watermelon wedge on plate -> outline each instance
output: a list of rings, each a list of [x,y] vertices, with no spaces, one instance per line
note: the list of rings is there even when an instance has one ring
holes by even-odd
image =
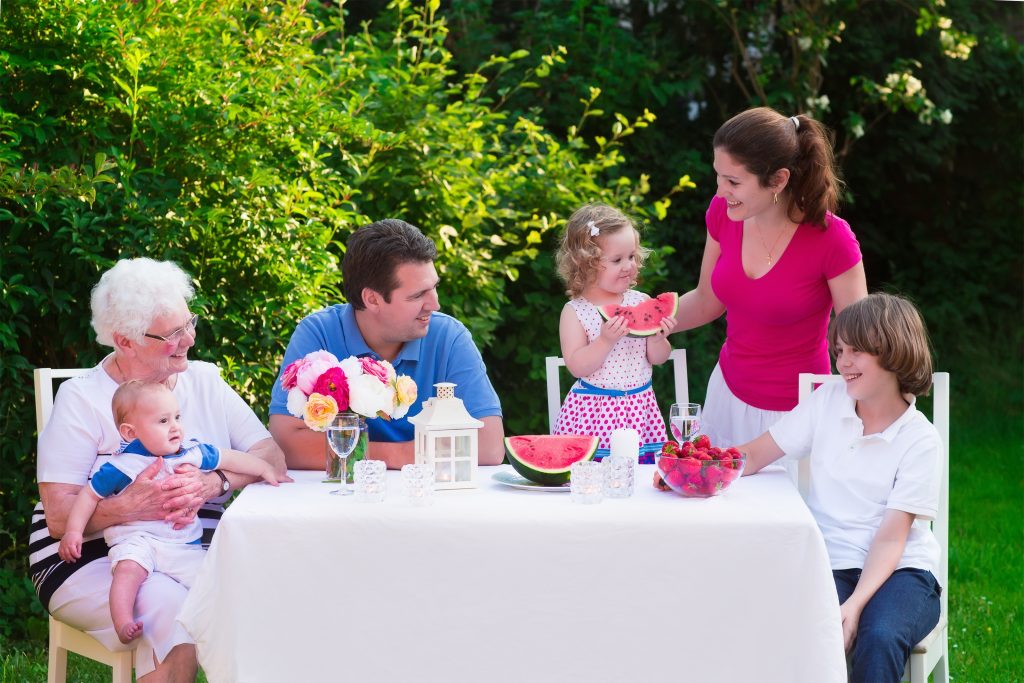
[[[555,435],[524,435],[504,438],[509,461],[517,472],[526,479],[545,485],[557,486],[569,481],[571,464],[579,461],[592,459],[597,451],[599,440],[597,436]]]
[[[645,337],[653,335],[660,331],[660,322],[665,317],[672,317],[677,313],[679,297],[675,292],[666,292],[642,302],[634,306],[625,306],[613,304],[598,307],[599,312],[606,321],[617,316],[626,318],[630,337]]]

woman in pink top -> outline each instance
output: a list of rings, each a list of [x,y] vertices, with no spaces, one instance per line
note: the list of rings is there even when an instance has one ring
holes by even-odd
[[[717,132],[713,141],[717,191],[706,213],[707,235],[698,286],[681,297],[675,332],[704,325],[726,312],[727,336],[709,383],[705,401],[702,429],[715,445],[744,443],[764,432],[780,415],[796,406],[798,372],[829,373],[827,330],[830,314],[868,295],[859,245],[847,222],[834,215],[841,183],[835,171],[830,135],[822,125],[804,114],[788,118],[771,109],[762,107],[745,111],[726,122]]]

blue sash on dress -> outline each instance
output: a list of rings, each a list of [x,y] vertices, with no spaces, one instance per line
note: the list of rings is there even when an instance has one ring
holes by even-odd
[[[595,386],[582,380],[578,380],[577,385],[571,389],[571,393],[583,395],[593,395],[619,397],[638,394],[650,388],[652,385],[651,380],[643,385],[635,388],[626,390],[608,389]]]

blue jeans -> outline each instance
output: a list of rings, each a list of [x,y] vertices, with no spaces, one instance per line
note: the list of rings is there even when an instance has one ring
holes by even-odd
[[[851,651],[852,667],[850,680],[854,683],[896,683],[901,679],[912,648],[934,628],[940,616],[940,586],[932,574],[924,569],[906,568],[895,571],[876,592],[865,606],[859,619],[857,635]],[[844,603],[853,592],[860,578],[862,569],[832,570],[840,604]]]

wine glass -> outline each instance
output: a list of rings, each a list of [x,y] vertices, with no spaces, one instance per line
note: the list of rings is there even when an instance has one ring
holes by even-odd
[[[670,430],[673,437],[680,445],[686,441],[691,441],[700,434],[701,405],[696,403],[685,403],[683,404],[672,404],[670,408]]]
[[[360,435],[360,429],[359,416],[354,413],[338,413],[327,428],[327,439],[329,446],[342,462],[341,473],[341,488],[329,492],[336,495],[349,495],[353,493],[346,483],[347,467],[347,460],[357,445]]]

